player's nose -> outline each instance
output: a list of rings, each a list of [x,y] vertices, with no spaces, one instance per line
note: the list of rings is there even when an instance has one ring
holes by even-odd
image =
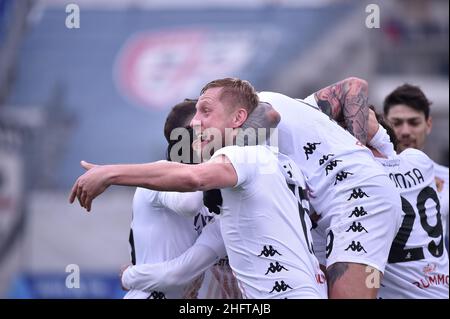
[[[194,127],[195,126],[201,125],[201,122],[199,118],[198,113],[195,113],[193,118],[191,119],[190,124],[190,125],[193,129]]]
[[[401,125],[399,131],[400,131],[400,135],[403,136],[409,136],[411,133],[411,127],[406,123],[405,123]]]
[[[190,127],[192,127],[194,131],[194,133],[198,134],[201,130],[201,121],[197,118],[194,116],[195,117],[191,120],[190,124]]]

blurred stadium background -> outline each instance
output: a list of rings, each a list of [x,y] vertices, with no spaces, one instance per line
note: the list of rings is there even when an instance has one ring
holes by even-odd
[[[434,129],[426,150],[435,161],[449,166],[449,44],[449,2],[445,0],[340,1],[336,0],[76,0],[0,0],[0,298],[118,298],[122,296],[117,275],[121,265],[128,262],[128,237],[133,189],[120,187],[110,189],[94,203],[92,212],[88,214],[76,205],[67,204],[70,187],[82,170],[78,163],[82,159],[98,163],[143,162],[162,159],[165,148],[162,131],[164,119],[170,107],[185,97],[196,98],[203,84],[215,78],[234,76],[250,80],[258,90],[274,90],[296,97],[304,97],[322,87],[351,75],[368,79],[370,86],[370,100],[380,109],[384,96],[397,86],[407,82],[420,85],[433,104]],[[66,28],[66,6],[71,2],[80,7],[80,29]],[[381,27],[368,29],[364,23],[367,17],[366,6],[371,3],[379,4]],[[79,265],[81,285],[79,289],[66,287],[66,267],[72,264]]]

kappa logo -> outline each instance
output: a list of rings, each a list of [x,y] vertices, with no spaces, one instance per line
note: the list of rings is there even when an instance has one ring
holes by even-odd
[[[270,246],[264,246],[263,249],[258,257],[262,256],[269,257],[269,256],[272,257],[276,254],[281,255],[278,251],[273,248],[272,245],[268,245]]]
[[[332,160],[328,165],[327,163],[326,170],[326,176],[328,176],[329,172],[333,170],[336,166],[337,167],[338,162],[342,162],[342,160]]]
[[[353,232],[360,232],[365,231],[367,233],[369,232],[362,226],[361,222],[355,223],[357,222],[353,222],[351,226],[345,231],[348,232],[351,230]]]
[[[288,270],[288,269],[281,265],[280,264],[277,260],[275,264],[271,263],[266,273],[265,274],[266,276],[269,272],[273,273],[280,272],[283,270],[289,271]]]
[[[166,297],[164,293],[159,291],[153,291],[149,296],[147,299],[166,299]]]
[[[368,253],[367,252],[358,240],[355,244],[355,241],[351,241],[353,242],[344,250],[346,251],[350,249],[353,251],[358,251],[356,252],[364,251],[364,253]]]
[[[275,284],[273,288],[270,292],[271,293],[275,292],[274,291],[278,292],[285,291],[288,289],[294,289],[291,287],[282,280],[280,281],[282,282],[275,281]]]
[[[334,185],[335,185],[339,182],[347,178],[349,174],[350,175],[354,175],[354,174],[349,172],[343,171],[339,173],[336,176],[335,182]]]
[[[319,165],[323,165],[330,157],[334,156],[334,154],[326,154],[328,155],[323,155],[323,156],[319,161]]]
[[[352,199],[356,199],[366,197],[370,197],[365,192],[360,189],[362,188],[357,188],[359,189],[353,189],[352,193],[348,199],[346,200],[349,201]]]
[[[359,217],[364,216],[368,214],[368,212],[364,210],[364,207],[362,206],[358,207],[360,208],[356,207],[355,208],[352,212],[348,217],[349,218],[354,217],[352,216]]]
[[[316,149],[318,144],[319,145],[322,143],[318,142],[314,143],[307,142],[306,146],[303,147],[304,151],[305,151],[306,159],[309,160],[309,155],[312,155]]]

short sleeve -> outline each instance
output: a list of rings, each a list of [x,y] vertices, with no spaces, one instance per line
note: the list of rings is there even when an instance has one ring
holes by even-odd
[[[221,156],[219,155],[224,155],[229,160],[235,171],[237,175],[237,183],[233,186],[236,187],[241,186],[251,181],[256,173],[257,167],[256,163],[257,157],[256,150],[254,146],[227,146],[215,152],[211,159]]]

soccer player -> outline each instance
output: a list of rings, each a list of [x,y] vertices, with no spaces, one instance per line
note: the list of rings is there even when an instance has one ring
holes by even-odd
[[[139,265],[162,262],[177,257],[193,244],[204,227],[213,217],[203,205],[203,192],[182,193],[172,192],[161,192],[138,187],[133,198],[133,216],[130,234],[131,260],[133,265]],[[123,285],[128,291],[124,298],[129,299],[195,298],[201,285],[216,287],[201,294],[201,298],[216,297],[227,298],[237,296],[232,292],[239,292],[236,281],[225,260],[221,260],[219,265],[213,265],[205,272],[214,274],[203,281],[202,273],[181,285],[165,289],[144,291]],[[168,143],[167,154],[167,160],[183,160],[187,163],[193,163],[193,153],[190,149],[190,145],[193,139],[192,129],[188,126],[195,112],[196,100],[187,100],[174,106],[168,115],[164,127],[164,134]],[[175,129],[181,129],[180,133],[185,133],[187,147],[177,148],[178,139],[171,139],[172,132],[178,138]],[[144,280],[139,276],[134,276],[135,281]],[[227,283],[228,289],[223,289],[223,283]]]
[[[201,190],[221,189],[222,202],[218,216],[222,235],[231,266],[238,280],[244,298],[326,298],[326,285],[317,281],[317,277],[323,276],[317,260],[312,251],[309,219],[301,204],[301,176],[292,161],[288,167],[283,167],[268,146],[257,145],[244,147],[228,146],[217,150],[209,161],[196,165],[188,165],[171,162],[162,162],[134,165],[115,165],[93,166],[75,182],[70,198],[71,203],[77,197],[81,205],[90,211],[92,200],[112,184],[121,185],[137,185],[154,190],[183,192]],[[246,81],[232,80],[226,99],[222,99],[221,88],[211,89],[207,86],[202,92],[196,107],[205,107],[205,103],[217,106],[216,110],[222,110],[210,115],[217,128],[223,128],[222,142],[227,141],[232,144],[241,126],[258,102],[258,98],[252,86]]]
[[[367,130],[368,113],[367,96],[367,83],[357,78],[349,78],[314,93],[304,101],[293,99],[281,94],[270,92],[262,92],[258,94],[261,101],[270,103],[274,110],[281,118],[278,128],[278,143],[279,151],[289,156],[298,166],[306,177],[310,203],[316,212],[313,216],[320,237],[327,240],[325,262],[330,298],[376,298],[378,289],[374,286],[368,286],[366,280],[369,273],[376,273],[379,277],[384,271],[392,241],[400,226],[401,208],[400,198],[385,171],[375,160],[369,149],[363,145],[368,141]],[[199,103],[193,121],[202,121],[204,127],[211,126],[209,119],[215,111],[212,102],[205,106]],[[347,128],[347,132],[330,118],[335,119]],[[252,119],[252,113],[248,119],[257,124],[261,119]]]
[[[388,261],[379,292],[379,298],[410,299],[438,298],[447,299],[449,292],[448,280],[449,272],[449,264],[448,255],[444,246],[444,237],[440,211],[440,204],[435,183],[433,161],[422,151],[412,148],[404,148],[398,156],[394,150],[397,146],[395,133],[381,117],[372,112],[370,119],[373,123],[381,122],[377,133],[371,141],[371,148],[377,159],[389,173],[390,178],[402,196],[403,212],[401,228],[397,234],[391,247]]]
[[[386,118],[392,126],[399,142],[399,153],[408,148],[415,148],[423,151],[426,140],[432,129],[432,118],[430,114],[430,107],[431,103],[419,87],[407,84],[398,87],[385,98],[384,103],[384,114]],[[440,200],[441,213],[443,222],[444,231],[448,248],[449,199],[449,168],[433,162],[436,178],[437,187]]]
[[[208,211],[203,208],[202,192],[185,193],[169,192],[160,192],[138,187],[133,198],[133,215],[130,234],[131,258],[132,265],[138,265],[166,261],[178,256],[191,246],[201,232],[202,228],[210,218]],[[172,149],[176,141],[170,140],[170,135],[174,128],[187,127],[195,112],[196,100],[187,100],[174,106],[168,115],[164,127],[164,134],[168,143],[167,160],[171,160]],[[179,286],[173,289],[165,290],[154,290],[145,292],[137,289],[132,289],[127,292],[125,299],[139,299],[143,298],[154,299],[178,298],[189,297],[188,292],[193,284],[198,282],[203,278],[197,278],[197,282],[193,278],[192,282],[187,282],[185,286]],[[185,155],[186,162],[191,163],[193,159]],[[175,231],[177,236],[172,236]],[[190,139],[194,138],[191,133]],[[196,290],[194,286],[194,296]]]
[[[218,220],[215,219],[206,225],[194,244],[187,250],[177,257],[163,262],[155,263],[148,263],[130,266],[124,270],[121,279],[123,288],[145,291],[163,291],[176,289],[186,286],[214,266],[220,259],[226,257],[226,249],[222,237]],[[221,288],[225,290],[230,290],[225,287],[230,284],[222,281]],[[233,299],[240,299],[240,295]]]
[[[186,285],[205,271],[209,269],[218,259],[226,255],[226,249],[222,237],[220,226],[220,220],[215,220],[205,226],[201,234],[197,239],[194,245],[181,255],[173,259],[159,263],[149,264],[143,264],[127,268],[122,277],[122,281],[124,286],[146,291],[153,290],[163,290],[172,289]],[[301,190],[304,190],[306,185],[299,171],[295,173],[301,178],[296,181],[292,180],[294,165],[291,160],[282,154],[278,154],[279,158],[280,164],[286,172],[286,177],[291,189],[298,192],[300,203],[305,215],[309,213],[309,204],[306,198],[306,194]],[[276,261],[267,268],[266,274],[280,272],[288,269],[277,261]],[[324,274],[318,273],[316,279],[319,284],[325,285],[326,281]],[[306,219],[305,228],[307,229],[312,228],[309,219]],[[308,241],[312,251],[311,239],[308,237]],[[269,254],[270,248],[265,252]],[[300,188],[295,189],[295,185]],[[226,286],[226,282],[221,283]]]

